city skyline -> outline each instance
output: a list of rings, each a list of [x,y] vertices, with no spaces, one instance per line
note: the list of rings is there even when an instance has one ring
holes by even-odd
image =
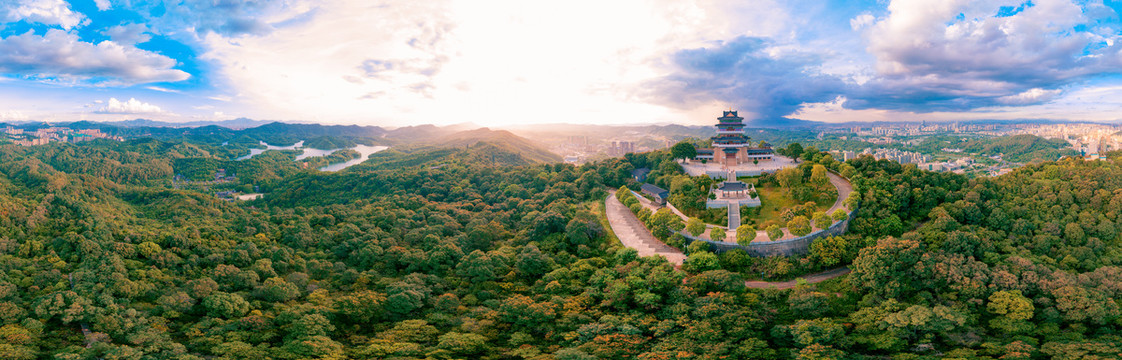
[[[1121,3],[1058,1],[828,1],[674,2],[664,1],[570,2],[563,4],[438,2],[288,1],[282,3],[239,1],[186,1],[174,4],[108,0],[14,0],[0,3],[0,121],[116,121],[140,118],[174,122],[224,120],[233,118],[388,126],[470,123],[491,126],[544,123],[611,124],[646,123],[709,124],[718,109],[733,107],[750,120],[786,117],[823,122],[944,121],[1042,119],[1117,123],[1122,104],[1122,38],[1119,34]]]

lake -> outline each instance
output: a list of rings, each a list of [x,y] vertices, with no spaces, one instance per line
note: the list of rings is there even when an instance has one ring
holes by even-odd
[[[269,145],[263,141],[259,141],[261,145],[265,145],[267,147],[264,149],[250,149],[250,153],[248,155],[237,158],[234,160],[239,161],[249,159],[257,155],[269,150],[294,150],[298,148],[303,146],[304,141],[300,141],[290,146],[277,146]]]
[[[234,159],[238,161],[249,159],[266,151],[273,150],[301,150],[304,151],[293,160],[297,161],[310,157],[325,156],[344,149],[334,149],[326,150],[307,148],[302,148],[304,141],[300,141],[293,145],[289,146],[273,146],[262,141],[259,143],[267,147],[264,149],[250,149],[250,154]],[[331,172],[335,172],[360,163],[368,159],[371,154],[387,149],[387,146],[378,146],[356,145],[355,147],[349,148],[360,153],[361,157],[344,162],[332,164],[319,169],[320,171]]]
[[[371,154],[387,149],[387,146],[378,146],[356,145],[355,147],[351,148],[362,155],[358,158],[341,163],[333,164],[320,168],[319,170],[327,172],[333,172],[345,169],[346,168],[363,162],[367,160]]]
[[[299,155],[293,160],[298,161],[302,160],[306,158],[315,157],[326,156],[343,149],[335,149],[325,150],[308,148],[304,148],[302,154]]]

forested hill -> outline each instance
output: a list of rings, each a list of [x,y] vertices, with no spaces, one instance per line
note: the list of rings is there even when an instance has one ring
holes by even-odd
[[[256,165],[276,179],[263,201],[225,202],[210,193],[171,189],[167,183],[131,180],[140,176],[170,176],[168,153],[199,155],[215,148],[147,139],[120,143],[100,141],[32,147],[0,145],[0,359],[356,359],[1104,359],[1119,358],[1122,327],[1122,243],[1118,238],[1122,213],[1122,162],[1070,159],[1032,164],[1001,177],[968,179],[962,175],[921,171],[914,166],[864,157],[843,163],[812,149],[801,155],[803,169],[823,165],[852,179],[860,209],[847,235],[816,240],[805,258],[753,258],[738,250],[715,255],[703,247],[689,245],[687,263],[678,270],[662,258],[639,258],[612,238],[602,212],[607,187],[636,186],[628,172],[639,165],[652,168],[653,181],[679,187],[690,184],[667,152],[659,151],[583,165],[539,164],[512,166],[478,161],[467,147],[423,148],[387,153],[374,161],[386,166],[329,174],[289,168],[290,161],[260,161]],[[852,275],[790,290],[746,289],[745,278],[782,279],[851,263]],[[640,215],[649,219],[676,219],[663,213]]]
[[[505,130],[493,130],[486,128],[459,132],[445,136],[439,139],[434,143],[445,146],[472,148],[482,146],[502,152],[518,154],[529,163],[547,163],[558,162],[562,160],[560,156],[538,146],[526,139],[513,134]]]
[[[1016,162],[1024,162],[1048,160],[1055,160],[1063,156],[1075,156],[1080,155],[1076,151],[1069,149],[1069,144],[1065,141],[1057,139],[1047,139],[1028,134],[1019,134],[1021,135],[1006,136],[990,139],[973,140],[961,145],[964,150],[986,156],[1003,155],[1004,160]]]

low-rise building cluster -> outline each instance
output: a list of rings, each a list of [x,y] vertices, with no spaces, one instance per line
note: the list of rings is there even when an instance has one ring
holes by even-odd
[[[877,149],[874,151],[870,149],[866,149],[863,153],[873,155],[875,159],[880,160],[884,159],[896,161],[902,164],[918,164],[927,162],[930,160],[930,156],[914,152],[905,151],[894,149]]]

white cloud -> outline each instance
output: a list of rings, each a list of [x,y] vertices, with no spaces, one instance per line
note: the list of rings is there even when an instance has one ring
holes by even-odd
[[[156,86],[146,86],[145,89],[162,92],[167,93],[171,93],[182,94],[182,91],[165,88]]]
[[[112,6],[111,2],[108,0],[94,0],[96,6],[100,11],[104,11],[109,10]]]
[[[1011,104],[1017,101],[1035,101],[1030,96],[1045,96],[1051,91],[1031,89],[1053,89],[1090,75],[1122,70],[1109,62],[1120,57],[1107,49],[1093,50],[1092,43],[1096,29],[1095,20],[1087,18],[1082,7],[1067,0],[1039,0],[1023,6],[1023,11],[1005,16],[994,16],[1002,6],[1021,7],[1023,0],[974,1],[970,0],[927,1],[923,0],[894,0],[888,5],[889,15],[865,28],[869,53],[876,58],[877,77],[858,103],[865,107],[905,108],[921,110],[969,109],[998,104]],[[1079,27],[1089,27],[1089,31],[1078,31]]]
[[[457,122],[467,117],[494,124],[523,122],[529,112],[539,121],[597,123],[694,121],[677,110],[632,96],[638,84],[662,74],[666,55],[683,48],[702,46],[713,40],[752,34],[763,36],[788,36],[799,24],[786,21],[785,6],[718,0],[673,1],[661,0],[577,1],[541,4],[510,0],[484,6],[465,0],[423,2],[397,1],[373,4],[367,1],[328,1],[315,10],[315,20],[276,28],[272,33],[258,37],[205,33],[203,58],[218,65],[217,78],[226,79],[245,115],[255,117],[405,125],[420,122]]]
[[[97,113],[106,114],[149,114],[162,113],[163,111],[160,107],[147,103],[142,102],[134,98],[131,98],[127,101],[123,102],[111,97],[108,101],[106,106],[98,110]]]
[[[66,1],[62,0],[14,0],[14,2],[4,1],[6,6],[0,9],[0,18],[7,22],[13,22],[23,20],[45,24],[54,25],[58,25],[65,29],[71,29],[83,24],[86,19],[82,14],[72,11]]]
[[[151,39],[150,35],[146,34],[149,30],[147,26],[143,24],[125,24],[111,27],[101,32],[110,37],[110,39],[119,44],[125,45],[129,45],[147,42]]]
[[[1036,104],[1048,101],[1054,98],[1062,92],[1058,89],[1052,90],[1047,90],[1039,88],[1033,88],[1018,94],[1000,97],[996,100],[1001,104],[1012,105],[1021,105]]]
[[[42,79],[58,79],[70,81],[86,81],[97,84],[129,85],[142,83],[182,81],[190,77],[188,73],[173,68],[176,64],[175,60],[162,55],[109,41],[105,41],[95,44],[80,41],[77,35],[54,29],[42,36],[29,33],[0,39],[0,72],[16,74],[31,78]]]
[[[876,19],[873,15],[866,13],[859,15],[850,20],[850,25],[853,30],[859,30],[874,23]]]
[[[20,121],[27,120],[28,116],[19,111],[11,110],[5,111],[0,111],[0,121]]]

